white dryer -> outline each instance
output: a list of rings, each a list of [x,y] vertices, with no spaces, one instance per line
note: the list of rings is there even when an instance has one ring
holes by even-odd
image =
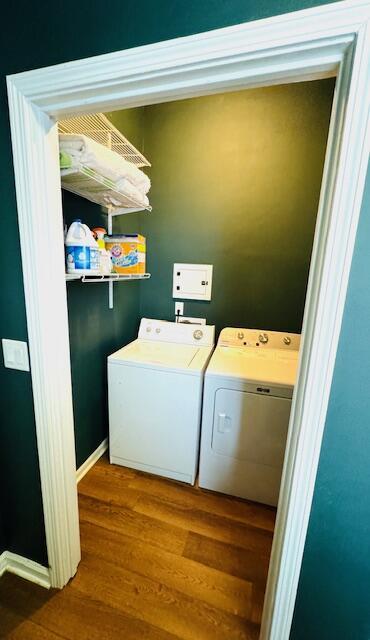
[[[208,489],[271,505],[277,506],[290,412],[292,395],[296,378],[300,337],[296,334],[233,328],[225,328],[221,332],[217,346],[211,359],[205,375],[199,477],[199,486]]]
[[[182,324],[142,318],[137,339],[108,357],[109,439],[110,462],[193,484],[194,485],[198,464],[201,410],[204,373],[214,347],[214,327]]]

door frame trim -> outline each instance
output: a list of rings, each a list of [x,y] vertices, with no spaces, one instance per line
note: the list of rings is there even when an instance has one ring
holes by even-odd
[[[55,119],[81,112],[107,111],[226,91],[337,75],[337,80],[306,302],[299,372],[292,408],[276,526],[260,636],[264,640],[288,640],[292,619],[338,342],[369,153],[369,27],[370,5],[369,0],[344,0],[339,2],[244,24],[18,74],[7,77],[12,142],[37,438],[51,586],[63,587],[77,570],[80,554],[66,286],[64,272],[64,254],[57,128]],[[45,269],[45,241],[48,247],[48,265]]]

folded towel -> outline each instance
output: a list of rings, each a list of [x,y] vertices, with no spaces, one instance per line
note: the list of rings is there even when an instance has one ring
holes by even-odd
[[[59,154],[59,158],[60,168],[63,169],[68,169],[72,167],[73,162],[71,156],[67,153],[63,151],[62,150]]]
[[[149,201],[147,196],[140,191],[127,179],[121,179],[117,183],[100,175],[101,182],[96,182],[94,187],[91,183],[87,191],[91,195],[95,192],[99,200],[102,204],[122,207],[149,206]],[[63,179],[77,191],[82,194],[86,191],[86,182],[83,176],[87,174],[94,178],[96,173],[88,167],[84,166],[84,171],[82,175],[74,168],[61,168],[62,184]],[[134,201],[132,202],[128,201],[127,198]]]
[[[60,152],[68,154],[71,158],[72,168],[77,168],[78,164],[82,164],[92,169],[101,175],[115,182],[125,179],[129,182],[145,196],[150,188],[150,180],[146,174],[131,163],[115,152],[83,135],[67,134],[59,134],[59,138]]]
[[[138,189],[127,179],[123,178],[115,183],[115,189],[122,193],[122,195],[132,199],[139,204],[144,206],[148,206],[149,202],[148,197],[144,194]],[[120,195],[115,191],[115,192],[108,194],[112,205],[118,206],[123,203],[120,199]],[[130,205],[126,203],[126,206],[130,206]],[[131,206],[135,206],[134,204]]]
[[[116,207],[124,207],[128,208],[136,206],[136,202],[140,206],[144,207],[149,205],[149,201],[147,196],[140,193],[135,199],[135,204],[129,202],[125,197],[125,195],[129,197],[131,195],[122,193],[121,195],[116,192],[107,192],[103,194],[100,194],[105,205],[109,206],[110,205]]]

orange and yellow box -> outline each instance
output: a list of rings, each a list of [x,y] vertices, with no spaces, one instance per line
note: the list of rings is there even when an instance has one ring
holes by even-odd
[[[137,234],[118,234],[120,235],[105,236],[105,242],[106,248],[111,254],[113,269],[114,273],[125,274],[144,274],[146,271],[146,240],[144,236]]]

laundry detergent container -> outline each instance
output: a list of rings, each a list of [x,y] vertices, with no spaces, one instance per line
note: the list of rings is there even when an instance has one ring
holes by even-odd
[[[66,235],[65,241],[66,253],[66,263],[67,273],[79,275],[96,275],[100,273],[100,261],[99,248],[88,226],[82,223],[80,219],[76,219],[70,226]]]
[[[146,270],[146,239],[142,235],[136,234],[119,234],[121,235],[105,236],[105,242],[106,248],[111,254],[112,263],[114,272],[121,274],[144,274]]]

